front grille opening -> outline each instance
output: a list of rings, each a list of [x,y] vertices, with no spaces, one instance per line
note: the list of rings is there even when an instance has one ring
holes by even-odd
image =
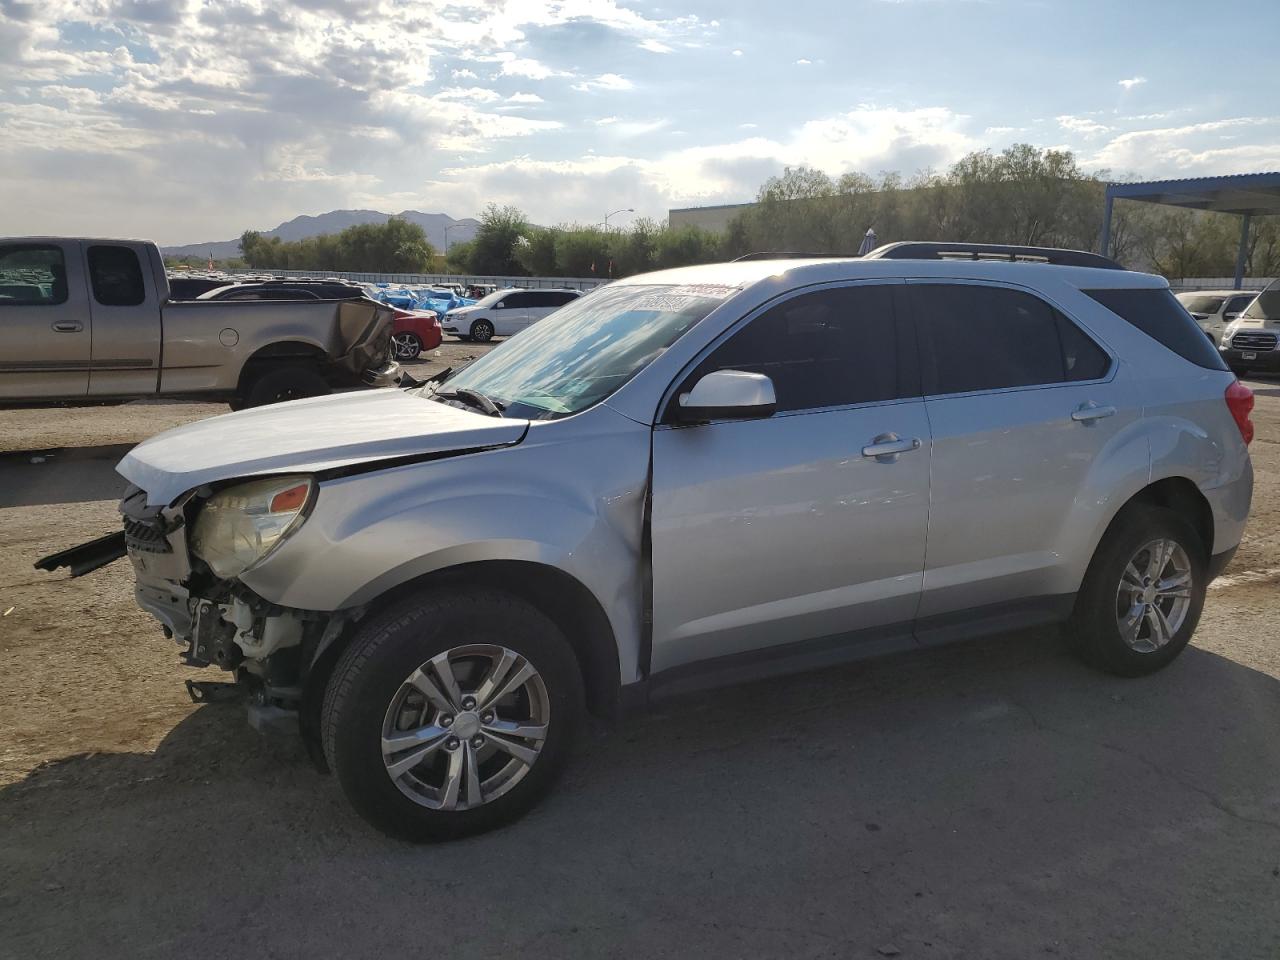
[[[1237,349],[1258,350],[1274,350],[1277,344],[1277,334],[1268,332],[1239,332],[1234,335],[1231,342],[1232,347]]]

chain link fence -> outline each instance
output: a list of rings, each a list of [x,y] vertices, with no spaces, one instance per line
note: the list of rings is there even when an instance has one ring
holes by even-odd
[[[271,269],[267,271],[274,276],[317,279],[336,278],[363,283],[384,283],[411,286],[430,286],[442,284],[460,284],[466,287],[474,285],[491,285],[499,288],[591,290],[608,282],[602,279],[548,277],[492,276],[444,274],[382,273],[344,271],[340,272]]]

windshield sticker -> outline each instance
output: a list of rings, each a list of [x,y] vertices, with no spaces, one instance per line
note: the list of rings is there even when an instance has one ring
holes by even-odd
[[[628,309],[633,312],[648,311],[671,313],[681,313],[710,299],[724,299],[736,292],[738,288],[706,285],[702,286],[675,287],[665,292],[646,295],[629,304]]]

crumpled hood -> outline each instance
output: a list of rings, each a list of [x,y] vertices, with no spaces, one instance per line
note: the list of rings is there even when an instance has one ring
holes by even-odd
[[[116,468],[130,482],[147,492],[149,505],[167,505],[183,493],[202,484],[241,477],[288,472],[308,473],[388,459],[515,444],[521,440],[529,427],[528,420],[502,419],[462,410],[396,389],[388,389],[318,397],[272,405],[211,418],[161,433],[135,447]]]

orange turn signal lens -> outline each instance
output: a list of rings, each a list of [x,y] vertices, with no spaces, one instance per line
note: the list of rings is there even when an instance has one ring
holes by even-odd
[[[277,513],[300,509],[305,503],[311,486],[306,483],[301,483],[280,492],[273,497],[270,504],[270,512]]]

